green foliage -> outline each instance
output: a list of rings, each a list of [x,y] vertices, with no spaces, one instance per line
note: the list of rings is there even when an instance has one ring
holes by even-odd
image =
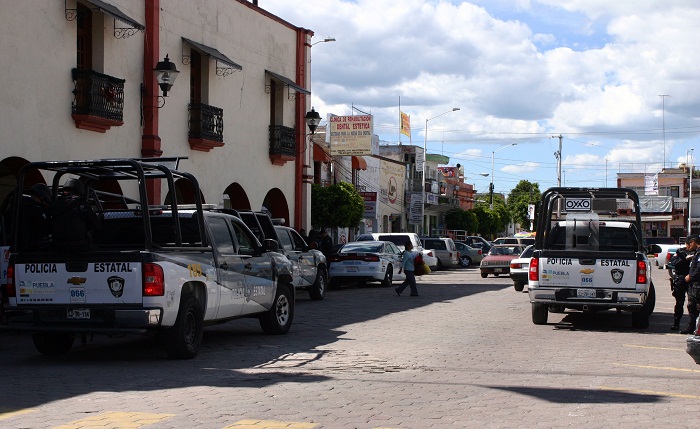
[[[464,230],[472,233],[478,229],[478,223],[477,216],[472,211],[468,211],[457,209],[446,213],[445,222],[447,229],[456,230]]]
[[[527,219],[528,206],[531,204],[536,204],[539,202],[541,195],[538,184],[534,184],[526,180],[521,180],[516,187],[512,189],[508,197],[508,209],[512,216],[514,222],[528,229],[531,221]]]
[[[362,219],[364,208],[364,200],[351,183],[342,182],[331,186],[325,187],[318,185],[312,185],[311,208],[311,221],[313,226],[317,228],[336,227],[344,227],[355,228]]]

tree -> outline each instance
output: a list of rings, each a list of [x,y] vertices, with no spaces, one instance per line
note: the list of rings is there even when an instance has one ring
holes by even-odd
[[[528,212],[528,206],[531,204],[536,204],[539,202],[541,195],[538,184],[534,184],[526,180],[521,180],[511,191],[508,197],[508,208],[515,223],[519,224],[529,229],[530,221],[527,216]]]
[[[456,230],[464,230],[468,232],[475,232],[478,228],[478,223],[477,216],[471,211],[467,211],[460,209],[455,209],[445,214],[445,222],[447,229]]]
[[[483,236],[493,238],[498,234],[504,231],[511,219],[510,213],[506,206],[505,202],[499,196],[494,194],[493,205],[493,209],[490,209],[490,200],[489,195],[481,196],[477,198],[477,202],[475,208],[471,210],[476,216],[478,224],[478,233]]]
[[[312,185],[311,220],[313,226],[318,228],[335,227],[344,227],[355,228],[362,219],[364,211],[364,200],[351,183],[342,182],[331,186],[325,187],[318,185]]]

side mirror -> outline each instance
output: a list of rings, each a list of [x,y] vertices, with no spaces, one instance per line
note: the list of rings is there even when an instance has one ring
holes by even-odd
[[[277,241],[273,239],[265,239],[263,242],[263,250],[267,252],[278,252],[279,250],[279,245]]]

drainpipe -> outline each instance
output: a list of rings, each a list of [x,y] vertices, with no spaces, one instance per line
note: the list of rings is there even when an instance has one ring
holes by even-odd
[[[158,101],[159,89],[153,69],[159,60],[159,34],[160,0],[146,0],[145,5],[146,31],[145,29],[143,63],[144,89],[142,93],[143,117],[143,127],[141,157],[160,157],[163,153],[161,149],[161,140],[158,134]],[[161,204],[161,193],[160,180],[148,180],[146,186],[148,201],[152,204]]]
[[[307,132],[306,134],[307,127],[304,117],[307,110],[307,96],[302,94],[297,93],[295,100],[295,109],[296,139],[297,155],[295,161],[295,173],[294,212],[294,228],[298,230],[304,227],[304,217],[305,207],[304,190],[305,186],[304,181],[304,169],[305,161],[309,154],[308,147]],[[295,80],[296,84],[303,88],[309,89],[306,84],[307,80],[307,72],[308,60],[307,56],[308,48],[307,38],[314,34],[309,30],[297,28],[296,55],[296,62],[297,66]]]

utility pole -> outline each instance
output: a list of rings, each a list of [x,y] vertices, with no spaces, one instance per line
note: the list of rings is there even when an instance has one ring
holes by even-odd
[[[550,136],[553,138],[559,138],[559,147],[558,151],[554,154],[557,161],[558,166],[557,177],[557,186],[561,188],[562,164],[562,140],[563,138],[561,134],[557,136]],[[557,200],[557,218],[561,218],[561,200],[559,197]]]
[[[670,96],[666,94],[663,94],[658,96],[662,98],[662,122],[663,144],[663,163],[662,172],[664,168],[665,170],[666,154],[666,146],[665,125],[665,98]]]

